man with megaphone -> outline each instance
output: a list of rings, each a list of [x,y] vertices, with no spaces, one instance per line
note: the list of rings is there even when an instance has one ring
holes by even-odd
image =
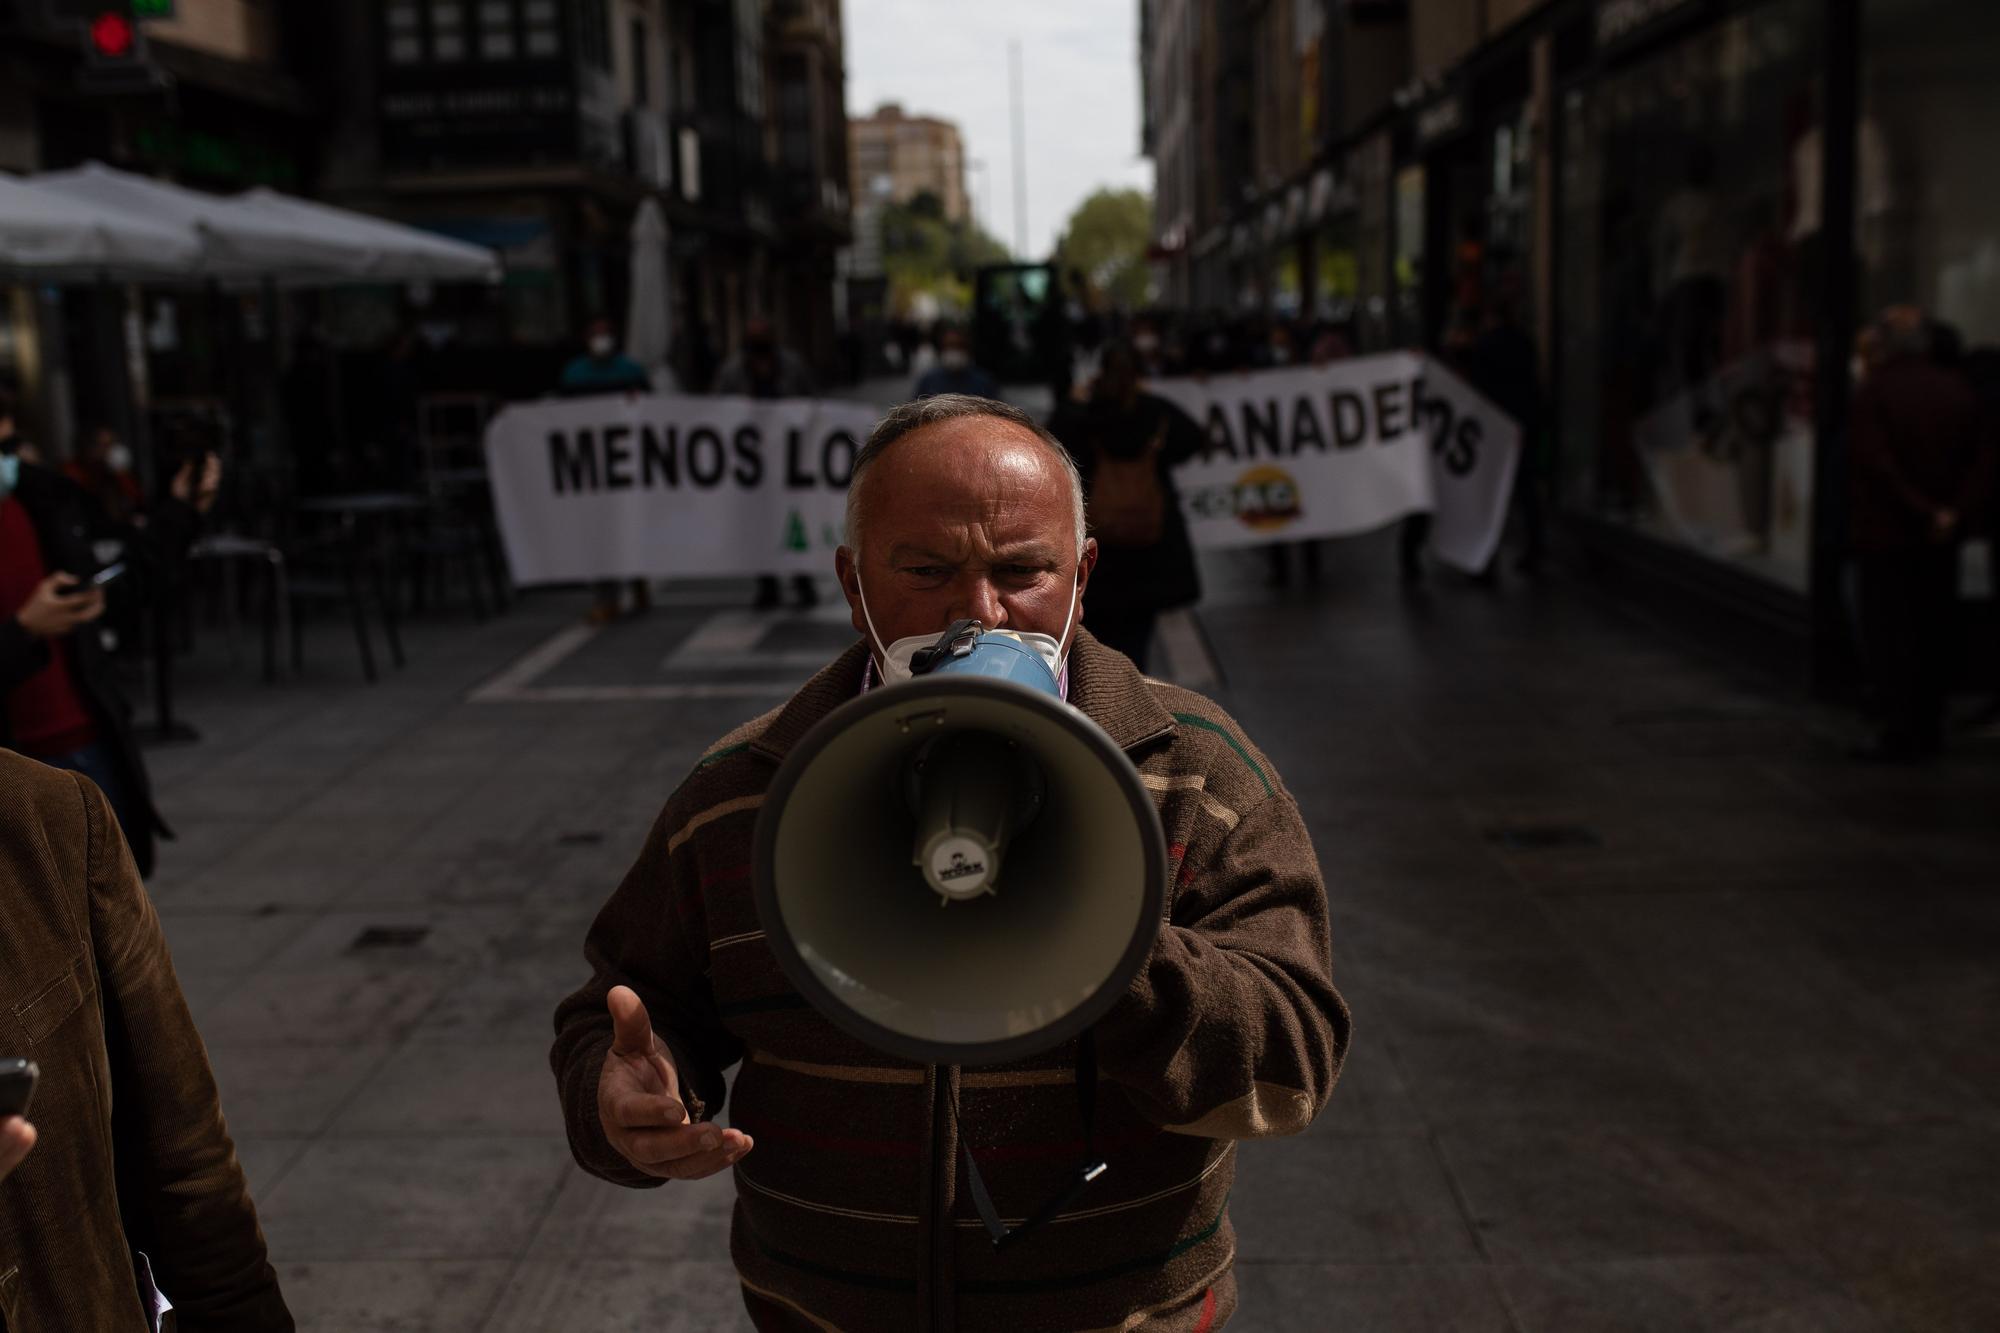
[[[1235,1310],[1234,1235],[1226,1210],[1237,1140],[1298,1133],[1327,1103],[1350,1037],[1348,1010],[1332,983],[1326,893],[1299,810],[1269,762],[1208,699],[1148,678],[1089,634],[1086,594],[1097,547],[1085,531],[1083,484],[1069,455],[1028,416],[991,400],[944,394],[891,411],[857,456],[836,570],[862,638],[780,708],[725,735],[669,798],[638,860],[588,932],[591,981],[558,1006],[553,1060],[575,1159],[594,1176],[637,1188],[733,1171],[738,1195],[730,1246],[753,1321],[762,1330],[1135,1330],[1210,1333]],[[731,1126],[713,1120],[731,1094]]]

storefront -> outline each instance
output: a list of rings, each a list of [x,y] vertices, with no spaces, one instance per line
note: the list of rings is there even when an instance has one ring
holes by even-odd
[[[1817,332],[1823,325],[1824,224],[1818,188],[1823,106],[1821,0],[1765,1],[1613,61],[1561,94],[1559,337],[1562,343],[1557,399],[1563,445],[1557,495],[1567,509],[1803,594],[1811,586]]]
[[[2000,5],[1977,0],[1602,0],[1562,7],[1552,23],[1556,58],[1555,404],[1560,448],[1555,498],[1598,563],[1648,576],[1715,611],[1719,633],[1760,630],[1768,657],[1832,680],[1849,667],[1843,581],[1849,356],[1859,324],[1890,303],[1916,303],[1944,327],[1946,349],[2000,347],[2000,181],[1989,168],[1987,146],[2000,126],[2000,88],[1990,64],[2000,45]],[[1966,593],[1986,596],[1981,560]]]

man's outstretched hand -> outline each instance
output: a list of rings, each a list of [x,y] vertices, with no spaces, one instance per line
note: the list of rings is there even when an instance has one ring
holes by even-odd
[[[730,1167],[753,1147],[752,1139],[738,1130],[691,1122],[681,1098],[677,1073],[665,1046],[653,1032],[643,1003],[632,989],[620,985],[609,992],[606,1002],[614,1024],[614,1040],[603,1066],[597,1093],[600,1119],[609,1144],[638,1170],[660,1179],[700,1179]]]

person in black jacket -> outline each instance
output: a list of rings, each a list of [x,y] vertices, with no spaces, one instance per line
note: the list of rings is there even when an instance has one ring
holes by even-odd
[[[1049,430],[1070,450],[1086,483],[1090,528],[1099,541],[1100,556],[1083,613],[1085,624],[1098,639],[1128,656],[1143,672],[1158,613],[1192,603],[1200,597],[1199,573],[1170,470],[1199,453],[1203,443],[1199,427],[1180,409],[1140,390],[1140,360],[1130,343],[1120,340],[1105,344],[1098,374],[1089,386],[1058,406]],[[1147,511],[1134,523],[1128,514],[1133,501],[1143,497]],[[1114,483],[1123,515],[1114,517],[1107,506]],[[1151,465],[1141,472],[1131,465],[1149,459]]]
[[[104,613],[107,593],[88,582],[100,567],[92,547],[100,540],[121,539],[129,574],[112,587],[114,596],[161,577],[185,552],[216,495],[220,468],[214,456],[182,462],[144,529],[118,529],[85,490],[61,473],[40,465],[15,434],[11,400],[0,396],[0,746],[88,776],[107,794],[143,876],[152,872],[155,835],[173,836],[157,811],[125,698],[96,622]]]

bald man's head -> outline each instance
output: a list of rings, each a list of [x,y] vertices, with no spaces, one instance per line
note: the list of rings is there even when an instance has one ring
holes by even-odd
[[[1003,453],[1024,448],[1042,456],[1042,466],[1053,465],[1068,488],[1074,531],[1074,550],[1081,552],[1087,535],[1082,478],[1070,453],[1027,412],[996,400],[960,394],[942,394],[901,404],[882,419],[857,455],[848,490],[845,521],[847,545],[859,550],[867,510],[870,475],[891,448],[936,449],[947,472],[960,471],[996,451]]]

